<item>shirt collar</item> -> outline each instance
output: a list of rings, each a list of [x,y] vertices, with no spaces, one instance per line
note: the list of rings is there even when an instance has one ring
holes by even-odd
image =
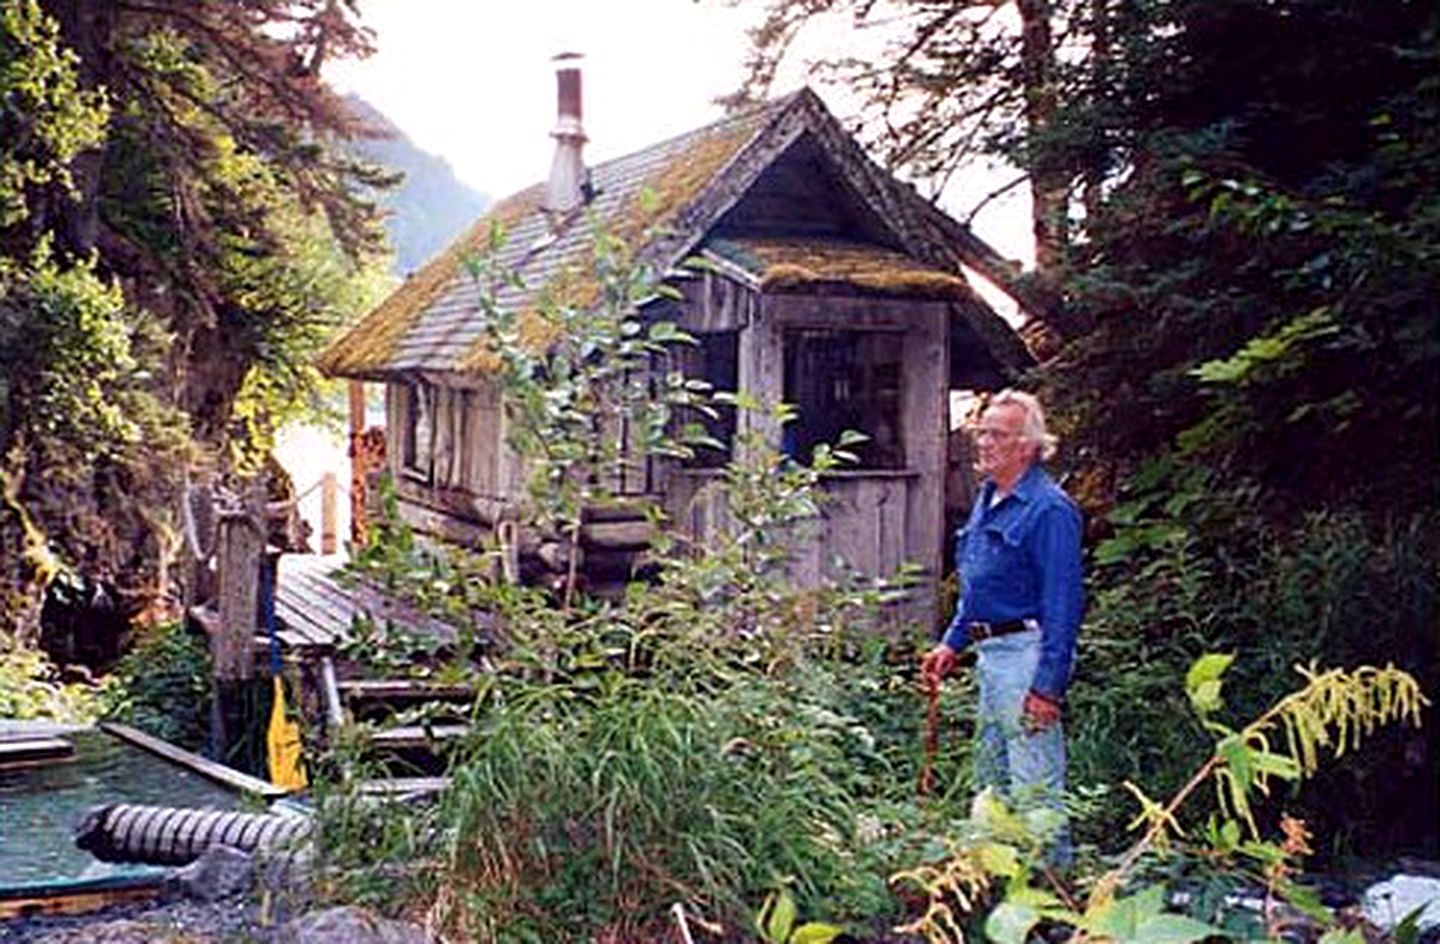
[[[1038,490],[1042,487],[1046,474],[1041,463],[1037,460],[1031,464],[1027,470],[1018,481],[1008,497],[1013,497],[1020,502],[1029,503],[1033,500]],[[993,479],[987,477],[982,488],[982,497],[985,507],[989,506],[996,488],[996,484]]]

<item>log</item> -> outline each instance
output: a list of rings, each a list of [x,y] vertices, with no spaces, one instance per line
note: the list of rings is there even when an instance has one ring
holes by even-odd
[[[581,539],[583,544],[606,549],[618,549],[640,550],[648,547],[654,538],[654,528],[650,521],[644,519],[585,523],[581,529]]]
[[[212,846],[225,845],[247,853],[290,849],[305,838],[310,828],[309,820],[301,817],[127,804],[112,804],[91,808],[76,827],[75,840],[77,846],[108,862],[135,862],[159,865],[183,865],[193,861]]]

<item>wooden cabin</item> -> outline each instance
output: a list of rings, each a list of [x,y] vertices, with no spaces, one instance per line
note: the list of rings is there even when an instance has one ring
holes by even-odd
[[[498,302],[517,312],[532,310],[538,289],[562,273],[582,272],[590,249],[590,217],[638,245],[640,255],[665,273],[697,254],[710,262],[701,273],[675,276],[683,300],[658,302],[653,316],[675,321],[701,342],[678,354],[686,371],[716,385],[799,406],[798,422],[762,432],[797,458],[849,427],[868,434],[857,464],[827,479],[828,500],[813,539],[795,549],[795,571],[803,581],[818,581],[839,557],[864,574],[890,575],[906,560],[938,577],[947,554],[947,505],[968,504],[968,477],[952,475],[947,498],[950,390],[996,390],[1031,361],[1018,335],[970,289],[966,269],[1004,279],[1007,264],[965,228],[872,162],[811,91],[805,90],[630,155],[584,168],[578,71],[562,68],[556,155],[550,179],[502,201],[450,248],[419,271],[324,353],[319,364],[330,375],[385,384],[388,419],[387,452],[403,516],[422,533],[468,545],[483,541],[512,514],[524,487],[524,469],[507,445],[505,409],[481,331],[477,286],[462,260],[483,245],[495,220],[509,233],[497,261],[520,272],[525,288],[504,288]],[[672,523],[700,540],[721,523],[704,487],[727,457],[715,452],[688,462],[650,460],[618,483],[636,501],[629,511],[598,511],[582,532],[582,568],[598,584],[624,579],[646,537],[637,509],[647,502],[664,506]],[[743,416],[714,427],[721,440],[733,440]]]

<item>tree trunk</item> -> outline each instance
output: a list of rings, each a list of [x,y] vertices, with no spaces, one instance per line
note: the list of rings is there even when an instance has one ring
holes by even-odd
[[[1032,226],[1034,231],[1037,270],[1044,278],[1052,275],[1063,257],[1067,230],[1068,175],[1058,147],[1048,137],[1054,132],[1057,109],[1057,91],[1054,84],[1054,53],[1051,29],[1051,0],[1016,0],[1022,24],[1021,67],[1027,126],[1028,157],[1032,196]]]
[[[1111,61],[1110,14],[1108,0],[1091,0],[1091,34],[1092,40],[1089,96],[1092,109],[1098,110],[1102,100],[1109,92]],[[1084,164],[1084,200],[1086,224],[1090,226],[1103,210],[1103,190],[1107,161],[1105,142],[1098,131],[1093,131],[1095,138],[1086,143]]]
[[[199,441],[217,445],[226,441],[234,402],[244,381],[249,362],[246,352],[238,348],[233,337],[223,326],[199,328],[192,333],[189,346],[179,367],[183,375],[179,405],[190,416],[192,434]],[[224,318],[223,313],[217,313],[215,318]]]

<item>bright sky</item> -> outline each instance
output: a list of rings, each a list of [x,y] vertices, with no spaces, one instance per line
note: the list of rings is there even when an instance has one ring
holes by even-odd
[[[509,0],[364,0],[364,22],[377,32],[378,53],[362,63],[343,63],[327,72],[340,88],[354,91],[376,105],[421,148],[446,158],[462,180],[497,199],[547,177],[554,143],[548,135],[556,120],[553,54],[567,50],[583,53],[584,124],[588,137],[586,161],[598,162],[627,153],[722,117],[713,99],[738,87],[749,45],[744,31],[762,11],[756,0],[736,9],[716,0]],[[975,221],[975,230],[1009,257],[1029,258],[1026,209],[1020,201],[999,204]],[[957,215],[996,184],[988,175],[947,192],[942,204]],[[857,40],[843,23],[809,39],[816,52]],[[790,91],[804,80],[802,68],[782,77],[776,93]],[[826,95],[833,110],[842,105]]]

